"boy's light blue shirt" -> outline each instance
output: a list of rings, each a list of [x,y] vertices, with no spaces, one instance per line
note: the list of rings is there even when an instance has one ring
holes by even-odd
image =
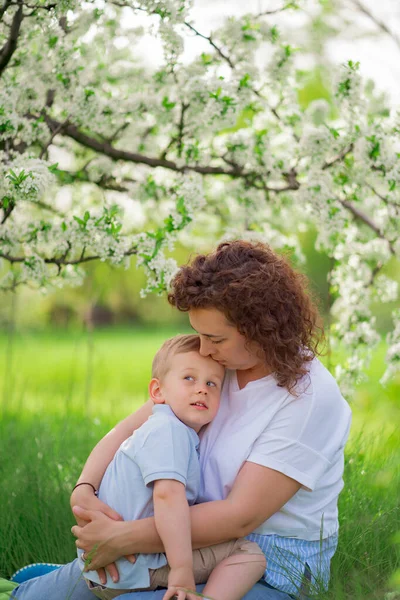
[[[152,415],[131,437],[124,441],[106,470],[99,489],[99,498],[119,513],[126,520],[134,520],[154,516],[153,493],[153,482],[160,479],[174,479],[185,485],[188,504],[194,504],[198,495],[200,482],[200,469],[197,451],[199,442],[198,434],[178,419],[169,406],[164,404],[154,406]],[[117,560],[117,567],[121,578],[115,584],[107,573],[106,587],[117,589],[135,589],[146,588],[150,585],[149,568],[156,569],[167,564],[165,554],[140,554],[133,565],[124,558]],[[83,575],[93,582],[101,583],[96,571],[89,571]],[[85,565],[81,558],[82,551],[78,551],[82,570]]]

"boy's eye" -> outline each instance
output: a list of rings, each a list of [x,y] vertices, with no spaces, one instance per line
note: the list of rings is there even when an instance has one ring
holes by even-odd
[[[193,376],[185,376],[184,379],[187,380],[193,380],[194,379]]]
[[[207,386],[212,387],[216,387],[216,384],[214,382],[210,381],[208,381],[207,384]]]

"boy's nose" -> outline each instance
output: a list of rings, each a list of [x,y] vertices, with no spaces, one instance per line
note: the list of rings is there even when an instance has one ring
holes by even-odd
[[[207,387],[204,383],[204,385],[200,384],[197,390],[197,394],[207,394]]]

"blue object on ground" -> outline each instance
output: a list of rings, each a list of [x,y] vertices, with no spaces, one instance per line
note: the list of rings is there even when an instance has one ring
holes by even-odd
[[[43,563],[35,563],[23,567],[14,573],[10,579],[14,582],[19,584],[30,579],[43,575],[44,575],[61,567],[61,564]]]

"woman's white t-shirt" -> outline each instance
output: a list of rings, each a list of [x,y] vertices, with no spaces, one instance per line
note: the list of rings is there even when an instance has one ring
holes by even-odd
[[[283,507],[260,526],[255,532],[265,535],[274,534],[306,540],[318,540],[334,534],[338,528],[337,499],[343,487],[344,449],[350,428],[351,412],[347,402],[343,399],[336,382],[327,369],[316,358],[310,363],[309,373],[302,378],[297,387],[297,396],[290,394],[285,388],[279,387],[273,375],[249,382],[243,389],[239,389],[235,370],[227,372],[222,392],[220,408],[216,417],[203,434],[200,445],[200,460],[202,476],[199,502],[225,499],[231,490],[235,479],[245,460],[279,471],[301,483],[302,487]]]

